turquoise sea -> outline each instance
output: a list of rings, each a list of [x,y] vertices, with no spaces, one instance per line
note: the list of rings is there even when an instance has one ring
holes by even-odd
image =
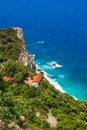
[[[62,1],[56,0],[43,0],[45,1],[37,0],[20,0],[22,1],[14,0],[11,1],[7,0],[1,0],[0,3],[0,28],[5,28],[13,26],[18,26],[23,28],[24,32],[24,36],[26,40],[27,48],[31,54],[35,54],[36,56],[35,63],[36,63],[46,72],[48,77],[57,84],[58,83],[64,91],[78,99],[85,100],[87,100],[87,1],[85,0],[60,0]],[[56,63],[56,67],[51,66],[54,63]]]

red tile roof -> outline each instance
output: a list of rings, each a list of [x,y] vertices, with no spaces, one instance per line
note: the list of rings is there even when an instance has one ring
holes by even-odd
[[[40,75],[35,75],[33,78],[32,82],[35,82],[40,83],[40,81],[41,81],[43,77]]]
[[[7,76],[5,76],[1,78],[5,81],[13,81],[14,79],[14,78]]]

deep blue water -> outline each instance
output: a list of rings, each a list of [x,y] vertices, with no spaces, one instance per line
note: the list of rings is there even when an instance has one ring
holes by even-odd
[[[72,95],[79,99],[86,99],[87,101],[87,1],[85,0],[60,0],[62,1],[56,0],[43,0],[45,1],[37,0],[20,0],[22,1],[14,0],[11,1],[7,0],[1,0],[0,3],[0,28],[6,28],[9,26],[18,26],[23,28],[28,50],[29,50],[29,53],[33,53],[36,54],[36,58],[35,62],[45,71],[47,72],[50,77],[51,78],[56,82],[58,82],[64,90],[65,91],[71,95]],[[62,67],[53,69],[49,63],[53,61],[54,61],[61,65],[62,65]]]

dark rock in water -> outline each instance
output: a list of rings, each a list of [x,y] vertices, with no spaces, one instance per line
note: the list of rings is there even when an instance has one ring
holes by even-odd
[[[52,66],[56,67],[56,63],[52,63]]]

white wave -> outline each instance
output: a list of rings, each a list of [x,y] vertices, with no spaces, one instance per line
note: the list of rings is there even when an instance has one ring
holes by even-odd
[[[42,66],[44,67],[42,68],[48,69],[52,69],[59,68],[63,67],[63,66],[59,64],[54,61],[50,62],[47,62],[47,64]]]
[[[52,69],[52,67],[48,65],[43,65],[43,68],[48,69]]]
[[[46,63],[53,68],[59,68],[64,67],[62,65],[57,63],[58,62],[53,61]]]
[[[46,42],[44,41],[37,41],[38,44],[44,44]]]
[[[75,100],[78,100],[75,96],[71,95]]]
[[[62,88],[55,80],[56,79],[51,79],[49,74],[47,72],[43,71],[44,72],[44,76],[50,83],[51,84],[57,89],[63,93],[65,93],[65,92]],[[38,69],[42,69],[39,67],[40,66],[36,64],[36,68]]]
[[[64,75],[58,75],[59,78],[64,78]]]
[[[64,93],[66,93],[63,89],[57,81],[56,83],[56,80],[51,78],[51,74],[50,76],[47,72],[43,71],[44,72],[44,76],[49,82],[51,84],[57,89],[61,92]],[[39,67],[40,66],[36,64],[36,68],[38,69],[42,69]],[[77,98],[72,95],[71,95],[75,100],[79,100]]]
[[[50,83],[51,84],[57,89],[63,93],[65,93],[65,92],[62,88],[55,80],[56,79],[51,79],[47,73],[45,72],[44,71],[44,76]]]
[[[35,64],[36,65],[36,69],[40,69],[39,65]]]

